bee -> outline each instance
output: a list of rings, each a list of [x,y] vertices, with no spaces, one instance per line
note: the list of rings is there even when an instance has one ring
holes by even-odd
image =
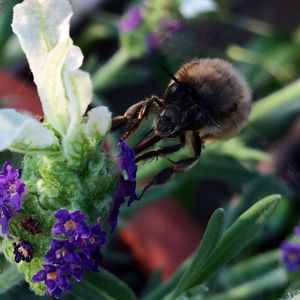
[[[151,186],[166,183],[176,172],[183,172],[194,166],[200,157],[203,144],[208,140],[223,140],[228,139],[238,134],[246,122],[251,108],[251,92],[245,80],[231,64],[222,59],[216,58],[206,58],[202,59],[196,59],[184,64],[174,75],[162,65],[171,79],[162,99],[156,96],[152,96],[129,107],[123,116],[113,117],[112,131],[125,127],[124,139],[126,139],[136,131],[143,120],[153,111],[156,115],[152,128],[134,147],[135,155],[135,162],[141,161],[174,153],[184,147],[188,139],[193,149],[193,156],[174,162],[168,167],[160,172],[145,186],[141,196]],[[153,150],[149,149],[163,139],[178,139],[176,144]]]

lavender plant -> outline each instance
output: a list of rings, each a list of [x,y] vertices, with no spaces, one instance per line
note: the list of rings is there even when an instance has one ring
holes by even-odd
[[[92,98],[92,88],[89,74],[79,69],[83,59],[80,49],[74,45],[69,35],[69,23],[72,13],[71,7],[67,1],[37,1],[27,0],[15,6],[12,27],[19,40],[28,60],[36,84],[46,119],[41,123],[29,116],[10,109],[0,109],[1,131],[0,150],[8,149],[25,154],[22,164],[22,178],[18,169],[14,169],[9,161],[5,164],[0,175],[1,199],[1,219],[2,233],[5,237],[2,243],[3,252],[9,261],[18,263],[18,270],[23,273],[32,290],[36,293],[60,296],[61,292],[70,288],[70,277],[80,281],[85,271],[97,271],[101,256],[100,249],[105,241],[105,233],[101,224],[108,216],[112,206],[112,194],[116,187],[119,172],[112,157],[103,152],[100,147],[110,127],[111,115],[107,107],[97,107],[84,114]],[[117,213],[111,217],[111,222],[116,223]],[[55,12],[47,17],[49,11]]]
[[[136,183],[137,167],[134,162],[134,152],[124,141],[120,141],[121,155],[115,158],[103,151],[101,146],[110,129],[111,115],[107,107],[101,106],[92,109],[85,115],[88,106],[92,100],[92,86],[89,74],[79,69],[84,59],[80,49],[74,45],[69,35],[69,24],[72,13],[69,3],[65,0],[26,0],[15,6],[12,27],[28,60],[40,98],[45,116],[43,123],[12,109],[0,109],[0,150],[9,149],[23,154],[22,171],[15,168],[10,161],[5,163],[0,174],[0,223],[3,237],[2,250],[7,260],[12,264],[16,264],[19,272],[23,274],[32,291],[39,295],[47,294],[59,298],[63,292],[70,290],[75,299],[85,299],[87,288],[73,282],[88,282],[88,287],[97,292],[99,299],[136,299],[130,289],[103,269],[95,281],[89,271],[98,271],[101,258],[100,252],[106,241],[108,234],[115,232],[120,206],[128,199],[129,206],[136,198]],[[166,284],[154,289],[143,299],[194,299],[195,294],[200,299],[204,299],[208,280],[247,245],[256,233],[267,221],[276,208],[280,197],[272,195],[256,203],[229,226],[224,227],[224,211],[219,209],[212,215],[205,234],[198,249]],[[122,52],[136,57],[146,51],[149,28],[158,22],[165,30],[177,30],[180,26],[168,5],[170,1],[153,1],[149,7],[134,8],[121,22]],[[103,67],[96,77],[102,85],[110,78],[111,65]],[[240,146],[242,142],[235,140],[231,145]],[[159,32],[153,32],[159,41]],[[151,173],[151,166],[144,173]],[[136,42],[141,38],[143,43]]]

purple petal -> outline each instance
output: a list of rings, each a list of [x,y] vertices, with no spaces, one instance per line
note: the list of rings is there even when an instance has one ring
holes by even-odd
[[[162,45],[162,41],[160,35],[158,33],[150,32],[146,37],[146,42],[149,53],[153,54],[157,52],[161,49]]]
[[[90,235],[90,230],[87,225],[83,223],[78,223],[76,227],[77,237],[77,239],[79,235],[82,238],[88,238]]]
[[[80,223],[85,221],[85,217],[86,217],[84,213],[79,210],[78,210],[76,211],[75,211],[71,213],[70,214],[70,218],[76,222],[76,223]]]
[[[78,283],[79,282],[82,280],[83,275],[83,271],[81,267],[79,266],[74,265],[76,266],[72,267],[72,275]]]
[[[51,230],[52,234],[57,235],[61,234],[65,232],[65,228],[63,223],[56,223],[52,228]]]
[[[53,294],[56,299],[60,299],[62,291],[60,288],[57,288],[49,295]]]
[[[56,280],[48,279],[45,280],[45,284],[47,287],[47,292],[50,296],[53,292],[57,287]]]
[[[45,270],[41,270],[39,271],[35,274],[32,276],[32,280],[35,282],[37,282],[44,281],[46,278],[46,274],[47,274]]]
[[[294,229],[294,233],[299,236],[300,236],[300,226],[296,226]]]
[[[6,208],[8,207],[3,206],[1,207],[0,208],[0,224],[2,228],[2,233],[3,235],[7,235],[8,233],[8,228],[7,230],[8,223],[11,217],[12,217],[12,213]]]
[[[287,268],[291,271],[296,271],[299,269],[300,265],[300,244],[293,244],[288,242],[284,242],[281,246],[281,258],[282,260],[285,264]]]
[[[68,276],[58,276],[56,281],[58,286],[61,290],[65,291],[71,288],[71,284],[67,277]]]
[[[133,8],[129,10],[121,20],[119,26],[121,32],[127,33],[131,32],[138,27],[141,23],[143,19],[142,16],[141,9],[137,7],[133,7]]]
[[[55,218],[56,216],[57,220],[58,218],[60,222],[64,223],[69,220],[70,216],[69,218],[69,214],[68,210],[64,209],[61,209],[57,211],[54,215]]]

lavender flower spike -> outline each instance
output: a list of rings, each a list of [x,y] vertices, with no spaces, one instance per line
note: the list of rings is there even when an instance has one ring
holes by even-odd
[[[129,33],[136,29],[139,26],[143,19],[141,11],[141,9],[137,7],[134,7],[128,11],[121,20],[119,25],[120,31],[125,33]]]
[[[300,244],[293,244],[288,242],[284,242],[281,246],[281,252],[282,250],[281,258],[282,260],[285,264],[287,268],[291,271],[296,271],[299,269],[300,265]]]
[[[111,226],[111,233],[114,232],[117,225],[117,220],[119,212],[121,205],[125,202],[125,198],[129,196],[128,206],[135,200],[139,199],[138,198],[135,191],[136,189],[136,180],[137,166],[134,161],[135,157],[134,150],[128,146],[124,140],[120,140],[119,145],[121,149],[121,153],[117,159],[119,163],[121,170],[125,171],[127,175],[127,180],[121,175],[119,180],[118,187],[116,191],[113,196],[113,204],[109,216],[108,220]]]
[[[7,226],[9,221],[17,211],[19,211],[22,207],[23,195],[26,189],[25,185],[26,184],[19,179],[20,174],[18,169],[14,169],[11,164],[12,163],[8,161],[4,164],[3,169],[0,173],[0,224],[2,228],[2,233],[6,236],[8,232]]]

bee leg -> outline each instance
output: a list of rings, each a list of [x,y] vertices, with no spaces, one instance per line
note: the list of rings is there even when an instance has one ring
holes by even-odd
[[[156,96],[152,96],[152,97],[146,99],[146,100],[138,102],[127,109],[123,116],[118,116],[113,118],[111,131],[113,132],[121,127],[126,125],[126,130],[122,138],[125,139],[135,131],[139,126],[143,118],[148,116],[149,112],[151,108],[158,108],[162,107],[163,104],[161,99],[157,98]]]
[[[185,146],[185,134],[182,134],[180,137],[180,142],[177,144],[165,147],[159,148],[161,149],[149,151],[140,155],[136,156],[135,161],[136,162],[153,158],[157,158],[157,157],[169,154],[176,152]]]
[[[202,144],[202,140],[200,137],[198,132],[193,132],[191,139],[192,145],[194,152],[194,156],[190,158],[183,159],[176,162],[170,167],[167,168],[158,173],[144,188],[141,194],[138,198],[142,198],[143,195],[147,189],[154,185],[158,185],[163,184],[170,180],[172,176],[176,173],[183,172],[188,170],[194,166],[199,159],[201,154]]]

